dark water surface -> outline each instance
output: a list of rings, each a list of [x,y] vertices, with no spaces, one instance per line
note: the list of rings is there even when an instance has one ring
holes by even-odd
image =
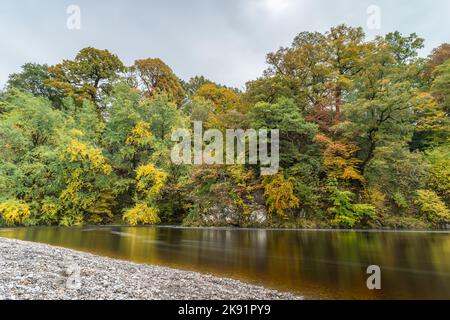
[[[382,232],[278,230],[227,229],[160,227],[118,227],[56,228],[32,228],[0,229],[0,237],[14,238],[60,246],[126,260],[210,273],[221,276],[230,277],[272,288],[294,292],[309,298],[366,299],[450,299],[450,233],[416,232]],[[368,265],[379,265],[381,269],[381,290],[368,290],[366,284]]]

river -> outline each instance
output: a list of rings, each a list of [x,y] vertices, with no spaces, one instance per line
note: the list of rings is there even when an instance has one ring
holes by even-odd
[[[168,266],[181,269],[210,273],[215,275],[233,278],[267,287],[296,293],[312,299],[450,299],[450,232],[331,231],[319,230],[271,230],[249,229],[111,226],[107,227],[64,228],[58,227],[10,228],[0,229],[0,237],[13,238],[49,244],[136,262]],[[366,285],[367,269],[371,265],[378,265],[381,269],[381,290],[369,290]]]

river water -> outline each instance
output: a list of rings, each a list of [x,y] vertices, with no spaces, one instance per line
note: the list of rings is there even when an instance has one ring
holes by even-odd
[[[115,226],[72,228],[50,227],[0,229],[0,236],[49,244],[136,262],[168,266],[181,269],[198,271],[238,279],[276,289],[293,292],[314,299],[450,299],[450,232],[390,232],[366,231],[279,230],[200,228],[160,227],[129,227]],[[371,265],[378,265],[381,269],[381,290],[369,290],[366,285],[367,269]]]

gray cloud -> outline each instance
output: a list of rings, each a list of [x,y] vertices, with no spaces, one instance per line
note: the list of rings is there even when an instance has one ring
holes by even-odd
[[[265,55],[281,46],[288,45],[296,34],[302,31],[326,31],[329,27],[342,23],[366,27],[367,16],[366,9],[371,4],[378,5],[382,11],[381,30],[366,30],[368,38],[395,30],[406,34],[416,32],[427,40],[423,55],[441,43],[450,41],[449,36],[450,23],[448,17],[450,2],[446,0],[425,1],[389,0],[344,0],[338,1],[314,0],[180,0],[164,1],[74,0],[70,1],[52,0],[35,1],[31,0],[2,0],[0,6],[0,38],[2,42],[0,49],[0,86],[3,86],[9,74],[18,71],[25,62],[35,62],[53,64],[67,58],[72,58],[83,47],[90,46],[106,48],[115,53],[127,64],[131,64],[136,58],[161,57],[183,79],[199,74],[221,83],[242,88],[246,81],[260,76],[265,67]],[[75,31],[66,29],[67,8],[71,3],[81,7],[82,29]]]

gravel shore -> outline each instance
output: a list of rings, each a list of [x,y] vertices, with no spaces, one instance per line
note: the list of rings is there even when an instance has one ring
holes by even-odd
[[[103,257],[68,249],[41,244],[10,239],[0,238],[0,300],[9,299],[44,300],[51,299],[110,300],[133,299],[268,299],[297,299],[301,298],[288,293],[283,293],[257,286],[251,285],[235,280],[223,278],[195,272],[183,271],[165,267],[140,264]]]

